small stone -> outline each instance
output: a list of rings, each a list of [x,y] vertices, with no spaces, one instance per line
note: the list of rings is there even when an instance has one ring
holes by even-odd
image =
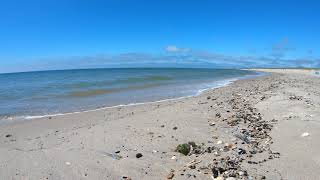
[[[234,144],[229,144],[228,146],[229,150],[230,148],[231,150],[236,149],[237,146]]]
[[[308,132],[304,132],[301,136],[302,137],[306,137],[310,135]]]
[[[176,156],[174,156],[176,155],[172,156],[171,160],[172,158],[172,160],[176,160]]]
[[[172,171],[167,175],[167,179],[172,179],[174,176],[174,170],[170,170]]]
[[[170,172],[172,173],[170,173],[167,175],[167,179],[172,179],[174,177],[174,173]]]
[[[215,122],[212,122],[208,125],[213,126],[217,125],[216,124]]]
[[[65,162],[66,165],[71,165],[71,163],[69,162]]]
[[[219,170],[217,168],[213,168],[212,171],[213,176],[215,179],[218,178],[219,174]]]
[[[115,151],[116,154],[120,153],[120,151]]]
[[[4,137],[8,137],[6,138],[11,137],[13,136],[10,134],[8,134]]]
[[[241,148],[240,149],[239,147],[238,152],[239,155],[246,154],[246,150],[245,150]]]
[[[165,125],[161,125],[162,128],[166,126]]]
[[[240,171],[238,172],[239,176],[243,176],[244,174],[244,172]]]
[[[218,143],[216,144],[222,144],[222,141],[220,140],[216,142]]]
[[[143,155],[141,153],[137,153],[136,156],[136,158],[141,158]]]
[[[179,128],[177,127],[173,127],[173,130],[177,130]]]

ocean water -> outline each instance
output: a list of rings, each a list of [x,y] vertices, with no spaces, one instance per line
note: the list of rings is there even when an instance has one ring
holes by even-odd
[[[236,79],[259,75],[253,71],[222,69],[192,69],[170,68],[122,68],[120,69],[100,69],[48,71],[4,74],[0,74],[0,119],[11,117],[25,117],[82,111],[95,109],[108,106],[155,101],[180,97],[195,95],[204,90],[225,85]]]

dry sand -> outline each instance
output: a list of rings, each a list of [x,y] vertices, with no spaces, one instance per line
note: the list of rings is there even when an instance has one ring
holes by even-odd
[[[131,106],[118,107],[88,112],[14,122],[0,126],[0,171],[1,179],[106,179],[114,180],[129,179],[137,180],[168,179],[210,179],[214,176],[234,176],[238,179],[284,179],[293,180],[297,179],[310,180],[319,179],[320,171],[320,141],[316,138],[320,137],[320,78],[305,72],[294,73],[271,70],[274,72],[269,76],[237,81],[229,86],[207,91],[196,97],[183,98],[175,100]],[[187,143],[191,141],[198,145],[186,156],[175,151],[178,144]],[[139,158],[135,157],[139,153],[143,155]]]

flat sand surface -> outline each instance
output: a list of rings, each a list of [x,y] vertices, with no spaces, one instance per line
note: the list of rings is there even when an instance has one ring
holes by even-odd
[[[284,70],[272,70],[272,74],[262,77],[237,81],[228,86],[206,91],[198,96],[167,101],[130,106],[118,107],[86,112],[7,123],[0,126],[0,179],[91,179],[103,179],[112,180],[131,179],[135,180],[180,179],[206,179],[211,180],[217,177],[232,177],[236,179],[309,180],[320,179],[320,78],[303,70],[288,71]],[[178,144],[189,143],[187,147],[191,148],[187,156],[175,151]],[[267,72],[271,71],[260,69]]]

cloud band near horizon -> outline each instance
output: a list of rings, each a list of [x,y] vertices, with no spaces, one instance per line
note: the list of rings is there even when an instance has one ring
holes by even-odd
[[[0,67],[0,72],[4,73],[9,72],[31,71],[38,70],[76,69],[92,68],[139,67],[178,67],[221,68],[259,68],[263,67],[268,68],[274,68],[287,67],[292,68],[296,67],[309,68],[320,68],[320,59],[311,56],[310,52],[308,57],[292,58],[286,58],[286,53],[295,49],[290,47],[287,39],[284,40],[273,46],[269,55],[261,56],[256,55],[238,56],[234,56],[187,48],[178,47],[174,45],[170,45],[164,48],[164,52],[159,54],[141,53],[125,53],[116,55],[104,54],[88,56],[65,57],[49,58],[39,58],[33,64],[23,62],[18,64],[10,64],[6,67]]]

